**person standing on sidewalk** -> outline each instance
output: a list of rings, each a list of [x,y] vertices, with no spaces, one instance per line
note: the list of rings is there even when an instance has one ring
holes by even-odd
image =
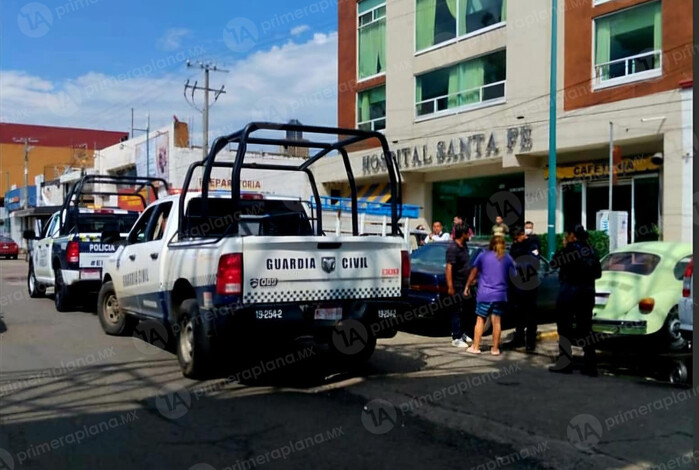
[[[589,242],[589,235],[582,225],[578,225],[566,231],[563,248],[557,251],[551,263],[552,268],[559,268],[560,288],[556,307],[557,323],[559,339],[559,356],[556,363],[549,367],[549,371],[559,373],[573,373],[572,341],[576,339],[583,344],[584,358],[583,375],[597,376],[595,343],[592,331],[592,312],[595,301],[595,280],[601,278],[601,265],[599,257]],[[573,328],[574,322],[577,327],[575,332]]]
[[[500,355],[499,345],[501,330],[501,317],[506,310],[508,298],[508,280],[514,273],[514,262],[506,250],[504,236],[492,236],[488,250],[480,254],[476,259],[467,281],[464,293],[466,297],[470,296],[470,287],[480,275],[476,299],[476,321],[473,345],[466,350],[474,354],[480,354],[480,343],[484,328],[485,321],[489,315],[492,319],[493,337],[493,343],[490,354]]]
[[[529,238],[524,229],[518,226],[513,228],[512,235],[514,242],[510,249],[510,255],[514,259],[516,271],[512,279],[512,284],[510,304],[515,316],[516,327],[514,337],[507,345],[508,349],[526,346],[526,352],[534,352],[536,345],[537,323],[537,300],[539,281],[538,272],[540,267],[539,254],[539,247],[537,241]]]
[[[445,273],[449,296],[456,296],[455,308],[453,308],[451,316],[452,346],[466,348],[470,339],[464,332],[462,326],[463,322],[464,304],[464,300],[462,297],[469,271],[470,256],[467,244],[467,235],[466,228],[462,225],[456,225],[454,229],[455,239],[451,241],[446,252],[446,271]]]

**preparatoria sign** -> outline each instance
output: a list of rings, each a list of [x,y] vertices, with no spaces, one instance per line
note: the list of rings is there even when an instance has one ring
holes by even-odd
[[[403,148],[390,152],[394,155],[400,170],[433,167],[492,158],[500,155],[502,140],[498,141],[496,131],[489,134],[480,133],[448,140],[438,141],[435,149],[430,149],[427,144]],[[504,142],[507,153],[513,153],[519,143],[519,152],[526,152],[532,149],[532,128],[528,125],[506,129],[504,133]],[[387,167],[382,153],[363,156],[362,171],[364,176],[385,172]]]

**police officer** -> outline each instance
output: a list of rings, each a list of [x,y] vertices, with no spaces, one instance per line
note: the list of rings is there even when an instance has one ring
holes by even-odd
[[[512,229],[513,244],[510,249],[510,255],[514,259],[516,267],[515,275],[511,280],[511,308],[515,316],[516,328],[514,338],[507,344],[507,348],[526,346],[526,352],[533,352],[536,346],[537,324],[536,312],[539,281],[538,272],[540,267],[538,239],[528,237],[523,228],[517,226]]]
[[[559,269],[560,290],[557,300],[557,323],[559,339],[559,356],[557,362],[548,369],[552,372],[563,373],[571,373],[573,368],[572,357],[572,342],[577,339],[577,344],[583,346],[584,358],[583,375],[597,376],[596,356],[594,336],[591,331],[592,323],[592,312],[595,300],[595,279],[601,278],[601,266],[599,257],[589,242],[589,235],[582,225],[577,225],[573,228],[566,230],[563,248],[554,255],[551,266]],[[575,323],[576,331],[572,328]]]

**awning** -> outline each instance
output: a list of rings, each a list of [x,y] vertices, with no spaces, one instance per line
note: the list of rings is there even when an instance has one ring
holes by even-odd
[[[390,202],[391,198],[390,190],[390,186],[388,182],[384,183],[379,183],[375,184],[358,186],[357,191],[358,202],[376,202],[385,203]],[[349,186],[343,190],[342,197],[347,198],[351,197]]]
[[[9,212],[14,217],[45,217],[50,216],[61,209],[61,206],[41,206],[39,207],[33,207],[25,209]]]

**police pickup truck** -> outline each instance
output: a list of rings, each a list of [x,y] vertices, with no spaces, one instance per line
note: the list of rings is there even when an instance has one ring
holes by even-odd
[[[25,238],[34,240],[29,265],[27,284],[29,295],[33,298],[42,297],[53,288],[56,310],[63,312],[72,308],[78,294],[97,294],[101,285],[103,261],[117,250],[115,246],[102,240],[103,234],[112,232],[126,235],[139,216],[140,210],[130,210],[111,207],[97,206],[95,197],[107,197],[112,196],[137,200],[141,209],[146,206],[146,197],[142,193],[145,188],[157,197],[157,187],[168,187],[163,180],[145,178],[86,175],[73,186],[60,211],[53,214],[45,225],[39,237],[32,231],[25,232]],[[128,186],[129,190],[122,190],[120,186]]]
[[[173,335],[181,370],[186,377],[203,378],[216,370],[221,361],[236,365],[236,358],[250,355],[249,345],[311,336],[317,341],[323,342],[347,359],[367,360],[373,352],[377,337],[392,336],[396,331],[371,328],[372,323],[400,314],[407,305],[402,299],[402,289],[409,280],[409,256],[398,228],[401,177],[382,133],[287,124],[251,123],[241,131],[215,140],[207,159],[190,165],[181,194],[153,202],[143,213],[117,251],[105,264],[97,311],[104,332],[114,335],[128,334],[140,320],[153,320],[166,326]],[[349,163],[345,146],[372,138],[378,139],[384,146],[393,199],[392,236],[362,236],[358,235],[356,193],[351,167],[347,166],[353,194],[354,235],[330,235],[323,232],[322,212],[305,208],[301,199],[240,192],[240,171],[245,168],[306,173],[319,209],[319,193],[309,166],[335,149]],[[321,149],[299,166],[244,163],[247,144],[290,145],[287,139],[267,137],[272,130],[349,136],[336,143],[301,141],[302,145]],[[226,168],[231,170],[232,191],[223,193],[208,190],[212,168]],[[239,145],[234,162],[215,162],[216,154],[229,143]],[[202,190],[188,191],[194,171],[203,170]],[[354,335],[361,341],[359,347],[343,342]],[[354,330],[335,341],[337,331]],[[263,138],[253,134],[261,130],[266,131]]]

